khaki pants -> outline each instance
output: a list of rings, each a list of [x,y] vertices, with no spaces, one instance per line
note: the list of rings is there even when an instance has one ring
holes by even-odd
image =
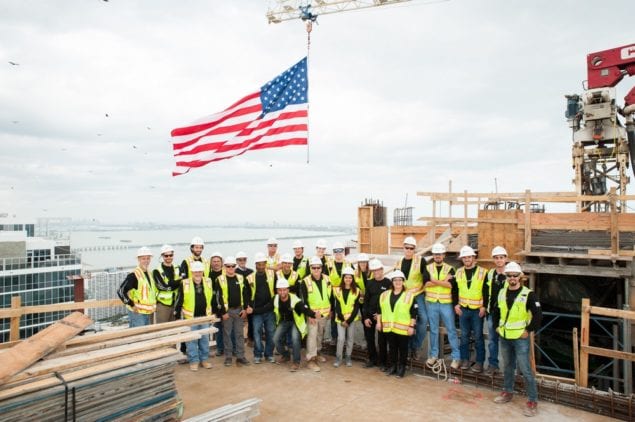
[[[174,307],[165,305],[157,301],[155,315],[155,323],[157,324],[167,322],[174,321]]]
[[[306,355],[307,362],[308,361],[317,356],[318,352],[321,350],[323,341],[326,324],[329,319],[324,317],[317,320],[316,319],[314,324],[308,323],[308,330],[306,346],[307,350]]]

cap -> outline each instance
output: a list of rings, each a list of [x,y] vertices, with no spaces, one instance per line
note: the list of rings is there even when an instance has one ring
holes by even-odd
[[[476,254],[472,247],[465,245],[467,246],[463,246],[460,250],[459,257],[460,258],[471,256],[476,256]]]
[[[168,252],[174,252],[174,248],[169,245],[165,244],[161,247],[160,251],[161,255],[162,255]]]
[[[259,252],[257,253],[256,253],[254,257],[254,261],[255,263],[262,262],[266,262],[267,260],[267,259],[264,253]]]
[[[225,259],[224,264],[225,265],[236,265],[236,260],[234,256],[229,256]]]
[[[248,258],[247,254],[243,251],[240,251],[236,253],[235,258],[238,259],[244,259]]]
[[[313,256],[310,260],[310,266],[315,266],[319,265],[321,266],[323,265],[322,261],[319,257],[315,256]]]
[[[491,254],[492,257],[497,256],[507,256],[508,254],[506,250],[506,249],[501,246],[497,246],[493,248]]]
[[[289,254],[283,254],[281,258],[281,262],[284,263],[293,263],[293,257]]]
[[[394,270],[390,275],[390,279],[393,280],[396,278],[401,278],[405,280],[405,276],[403,272],[400,270]]]
[[[512,261],[507,264],[506,265],[504,269],[505,274],[506,273],[522,273],[522,269],[520,265],[517,263]]]
[[[380,269],[383,269],[383,265],[379,259],[374,259],[369,262],[369,269],[372,271]]]
[[[303,242],[300,240],[295,240],[292,247],[295,248],[304,248]]]
[[[431,251],[434,254],[442,254],[446,253],[446,249],[444,245],[440,243],[436,243],[432,246]]]
[[[198,261],[195,261],[191,263],[191,267],[190,268],[191,272],[203,272],[204,270],[204,265],[202,262]]]
[[[139,248],[137,252],[137,257],[146,256],[154,256],[149,248],[144,246],[144,247]]]
[[[411,245],[416,247],[417,246],[417,242],[415,238],[411,236],[407,236],[403,241],[403,245]]]
[[[287,279],[283,278],[278,278],[276,282],[276,288],[289,288],[289,283]]]

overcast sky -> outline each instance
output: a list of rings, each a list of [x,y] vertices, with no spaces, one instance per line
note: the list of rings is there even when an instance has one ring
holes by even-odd
[[[581,93],[588,53],[635,42],[631,1],[570,1],[454,0],[431,4],[416,0],[406,4],[323,16],[313,30],[309,67],[310,127],[310,164],[305,146],[251,152],[174,177],[170,130],[223,109],[264,84],[306,55],[306,33],[300,20],[268,25],[265,16],[269,3],[262,1],[189,1],[73,0],[59,1],[3,0],[0,5],[0,211],[27,218],[44,217],[94,218],[103,222],[258,223],[356,224],[356,208],[365,197],[379,198],[391,209],[403,205],[406,194],[417,215],[429,215],[430,207],[416,191],[447,191],[451,179],[454,191],[493,191],[496,177],[499,192],[572,191],[571,134],[564,116],[565,94]],[[619,104],[635,81],[626,79],[617,89]]]

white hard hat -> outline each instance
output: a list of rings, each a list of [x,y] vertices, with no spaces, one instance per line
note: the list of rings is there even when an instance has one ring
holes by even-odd
[[[411,236],[407,236],[403,241],[403,245],[411,245],[416,247],[417,246],[417,242],[415,238]]]
[[[223,259],[223,255],[220,252],[216,251],[217,252],[213,252],[210,258],[218,257],[222,259],[221,260]]]
[[[190,245],[191,246],[197,245],[204,246],[204,242],[202,238],[197,236],[193,238],[192,239]]]
[[[349,275],[354,276],[355,274],[355,272],[353,268],[351,267],[347,267],[342,270],[342,277],[345,275]]]
[[[392,280],[396,278],[401,278],[405,280],[405,276],[403,272],[400,270],[394,270],[390,275],[390,279]]]
[[[169,245],[165,244],[161,247],[160,252],[161,256],[162,255],[168,252],[174,252],[174,248]]]
[[[278,278],[276,282],[276,288],[289,288],[289,283],[287,279],[283,278]]]
[[[303,242],[300,240],[295,240],[292,247],[295,248],[304,248]]]
[[[255,254],[254,259],[254,263],[262,262],[266,262],[267,260],[267,259],[264,253],[259,252]]]
[[[517,263],[512,261],[512,262],[507,263],[504,269],[505,274],[506,273],[522,273],[522,269],[520,265]]]
[[[335,250],[342,249],[343,251],[344,247],[344,246],[342,242],[335,242],[333,245],[332,249],[335,251]]]
[[[202,262],[198,261],[193,261],[190,268],[191,272],[203,272],[204,270],[204,265]]]
[[[508,254],[505,248],[504,248],[500,246],[497,246],[493,248],[491,254],[492,257],[502,255],[507,256]]]
[[[229,256],[225,259],[224,264],[225,265],[236,265],[236,260],[234,256]]]
[[[315,266],[319,265],[321,266],[323,265],[322,261],[319,257],[315,256],[313,256],[310,260],[310,266]]]
[[[154,256],[149,248],[144,246],[144,247],[139,248],[137,252],[137,257],[146,256]]]
[[[472,247],[465,245],[467,246],[463,246],[460,250],[459,257],[460,258],[471,256],[476,256],[476,254]]]
[[[235,254],[236,259],[248,258],[247,254],[243,251],[240,251]]]
[[[289,254],[283,254],[281,258],[281,262],[284,263],[293,263],[293,257]]]
[[[446,248],[443,244],[439,243],[434,243],[430,251],[434,254],[442,254],[446,253]]]
[[[364,253],[360,253],[359,255],[358,253],[357,260],[359,262],[367,262],[369,261],[369,257],[368,255]]]
[[[369,262],[369,269],[372,271],[380,269],[383,269],[383,265],[379,259],[374,259]]]
[[[327,242],[323,239],[318,239],[316,243],[316,248],[326,248],[327,246]]]
[[[277,245],[278,243],[277,239],[273,237],[270,237],[267,241],[267,245]]]

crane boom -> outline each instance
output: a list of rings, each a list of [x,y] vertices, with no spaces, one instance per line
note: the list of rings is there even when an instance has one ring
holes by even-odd
[[[266,15],[269,23],[278,23],[289,20],[298,19],[314,21],[318,15],[330,14],[340,12],[394,4],[404,3],[412,0],[318,0],[310,1],[288,0],[275,0],[276,5],[269,8]]]

